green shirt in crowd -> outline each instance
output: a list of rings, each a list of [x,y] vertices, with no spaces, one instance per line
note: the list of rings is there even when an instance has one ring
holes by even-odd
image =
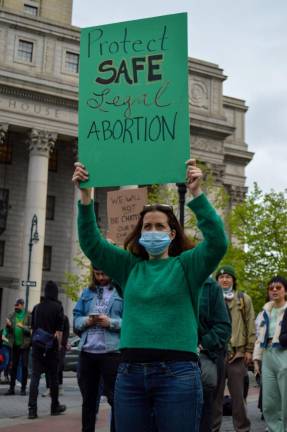
[[[25,315],[26,314],[25,310],[21,310],[15,313],[15,319],[14,338],[14,344],[18,346],[21,346],[23,343],[23,339],[24,333],[23,328],[17,326],[18,323],[23,324]]]
[[[179,256],[162,259],[145,260],[134,255],[129,252],[111,244],[103,238],[96,224],[93,202],[88,205],[79,204],[78,228],[80,244],[83,251],[95,267],[99,268],[119,283],[123,292],[124,302],[124,309],[121,333],[120,348],[139,348],[177,350],[197,353],[197,339],[199,302],[200,288],[205,280],[215,269],[226,251],[227,243],[222,222],[205,196],[203,193],[187,205],[196,215],[199,227],[205,239],[194,248],[183,252]]]

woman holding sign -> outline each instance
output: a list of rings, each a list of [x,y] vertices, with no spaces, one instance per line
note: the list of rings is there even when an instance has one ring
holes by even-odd
[[[124,312],[121,333],[120,347],[122,352],[122,362],[119,367],[115,391],[115,412],[117,432],[150,432],[154,418],[158,432],[195,432],[199,430],[202,402],[202,391],[197,351],[198,311],[200,288],[205,280],[214,270],[226,251],[227,243],[222,222],[200,188],[202,173],[193,160],[188,160],[187,165],[187,186],[194,199],[187,205],[196,215],[204,240],[194,248],[185,235],[170,206],[164,205],[148,205],[144,207],[134,231],[126,239],[124,250],[108,243],[101,235],[96,223],[90,189],[81,189],[81,200],[79,207],[78,229],[81,248],[94,265],[101,268],[121,285],[124,299]],[[83,165],[77,162],[72,180],[77,184],[88,179],[88,174]]]

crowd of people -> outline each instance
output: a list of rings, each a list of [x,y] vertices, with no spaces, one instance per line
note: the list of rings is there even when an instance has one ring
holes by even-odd
[[[267,283],[267,302],[256,319],[251,298],[237,284],[236,271],[232,265],[219,265],[226,252],[227,244],[223,223],[201,189],[202,173],[193,159],[187,162],[187,188],[193,197],[187,206],[194,212],[203,240],[196,245],[192,243],[180,225],[171,206],[163,204],[145,205],[140,214],[136,226],[126,239],[124,249],[103,238],[97,225],[90,188],[80,188],[78,231],[81,248],[91,262],[91,283],[82,292],[73,310],[73,330],[80,338],[77,378],[82,398],[82,432],[94,432],[101,395],[105,395],[111,407],[110,432],[219,432],[224,412],[226,384],[229,391],[230,411],[235,432],[250,432],[252,427],[246,407],[249,382],[248,369],[253,365],[257,380],[261,387],[261,408],[268,432],[287,432],[287,281],[281,276],[274,277]],[[45,285],[45,295],[29,314],[22,299],[16,300],[14,313],[7,318],[1,341],[11,351],[10,386],[6,395],[15,395],[15,383],[21,358],[21,396],[26,394],[29,352],[32,345],[32,363],[28,407],[28,418],[37,419],[37,401],[39,382],[42,372],[47,375],[51,400],[51,415],[60,415],[67,408],[59,402],[59,381],[61,377],[68,333],[63,308],[58,299],[58,287],[52,280]],[[76,185],[88,179],[88,173],[79,161],[75,166],[73,180]]]
[[[37,403],[39,383],[42,374],[45,373],[47,385],[51,399],[51,415],[58,415],[66,410],[66,406],[59,403],[59,385],[62,379],[64,364],[64,358],[67,346],[67,341],[69,334],[69,320],[64,314],[63,308],[61,303],[58,299],[58,286],[52,281],[48,281],[45,286],[44,295],[41,299],[39,304],[34,307],[32,313],[28,312],[23,299],[17,299],[14,307],[14,311],[6,320],[6,325],[2,332],[1,338],[4,349],[7,349],[5,358],[7,359],[3,368],[6,378],[9,383],[9,388],[5,394],[7,396],[15,395],[15,390],[16,378],[21,384],[21,388],[20,395],[24,397],[27,393],[28,367],[29,360],[31,357],[31,371],[28,402],[28,419],[34,419],[38,417],[37,410]]]

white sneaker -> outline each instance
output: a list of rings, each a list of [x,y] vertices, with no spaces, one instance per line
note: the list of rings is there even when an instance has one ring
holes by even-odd
[[[41,394],[43,398],[44,397],[50,396],[50,389],[48,388]]]

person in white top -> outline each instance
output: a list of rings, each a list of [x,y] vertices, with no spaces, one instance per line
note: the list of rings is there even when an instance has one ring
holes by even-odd
[[[287,349],[283,347],[280,343],[281,326],[285,310],[287,307],[286,297],[287,287],[287,280],[280,276],[274,276],[268,284],[268,289],[270,301],[264,305],[259,324],[259,330],[253,354],[254,366],[256,375],[260,373],[260,361],[262,361],[263,410],[263,413],[269,432],[287,432]]]

